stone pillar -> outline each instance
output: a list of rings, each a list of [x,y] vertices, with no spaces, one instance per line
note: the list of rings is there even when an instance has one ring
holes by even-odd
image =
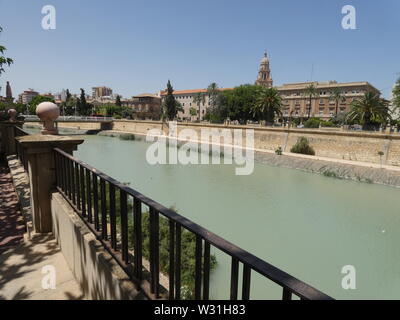
[[[28,160],[28,169],[30,182],[31,196],[31,201],[33,228],[36,233],[48,233],[52,231],[51,198],[51,193],[55,190],[56,180],[54,156],[53,148],[59,148],[71,155],[84,140],[66,136],[35,134],[37,135],[31,135],[18,137],[17,139],[26,152]]]
[[[1,136],[2,150],[5,154],[7,156],[16,154],[15,137],[15,131],[14,126],[20,127],[21,129],[24,122],[22,121],[5,121],[0,123],[1,129]]]

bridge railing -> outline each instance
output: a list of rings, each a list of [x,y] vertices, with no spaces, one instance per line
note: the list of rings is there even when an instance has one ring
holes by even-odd
[[[26,151],[16,139],[15,138],[14,144],[15,142],[15,146],[16,154],[19,159],[23,165],[26,173],[28,173],[28,161]],[[14,137],[17,138],[17,137],[29,135],[30,134],[18,126],[14,126]]]
[[[71,122],[77,121],[98,122],[106,122],[111,121],[114,119],[111,117],[101,117],[89,116],[85,117],[81,116],[60,116],[56,121],[66,122],[70,121]],[[24,115],[24,120],[29,122],[30,121],[42,121],[35,115]]]
[[[149,298],[160,298],[160,256],[161,240],[168,239],[163,245],[163,261],[167,260],[166,266],[169,280],[167,292],[169,299],[182,299],[182,269],[186,267],[182,263],[182,256],[188,252],[182,250],[183,241],[188,231],[195,241],[194,251],[195,265],[193,276],[193,298],[206,300],[210,299],[210,276],[212,261],[211,249],[218,249],[231,257],[230,284],[230,300],[237,300],[239,295],[239,265],[243,267],[241,283],[241,297],[244,301],[251,298],[251,274],[255,272],[270,280],[282,288],[282,299],[291,300],[293,295],[305,300],[318,299],[328,300],[332,298],[316,289],[231,243],[175,212],[169,209],[65,152],[59,149],[55,149],[57,189],[69,203],[119,264],[137,285],[143,289],[143,281],[146,275],[150,283]],[[149,278],[143,267],[144,251],[149,252]],[[144,224],[144,214],[148,219],[148,225]]]

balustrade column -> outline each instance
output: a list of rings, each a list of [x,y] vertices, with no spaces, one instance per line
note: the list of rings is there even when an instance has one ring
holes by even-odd
[[[73,151],[77,149],[77,146],[85,140],[66,136],[36,134],[18,137],[17,139],[25,151],[28,162],[28,168],[30,181],[31,199],[32,216],[34,231],[37,233],[47,233],[52,231],[51,198],[51,193],[55,190],[56,180],[54,156],[53,148],[58,148],[72,155]]]

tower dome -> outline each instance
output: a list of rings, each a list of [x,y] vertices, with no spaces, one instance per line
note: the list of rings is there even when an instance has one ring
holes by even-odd
[[[273,82],[269,65],[269,61],[267,53],[265,51],[264,56],[261,60],[257,79],[255,83],[257,85],[263,86],[269,88],[273,87]]]

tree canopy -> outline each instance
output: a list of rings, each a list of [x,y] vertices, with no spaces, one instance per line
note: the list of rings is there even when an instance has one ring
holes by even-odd
[[[172,86],[170,80],[168,80],[167,87],[167,94],[163,103],[163,112],[164,118],[165,118],[169,121],[173,121],[176,117],[178,112],[183,110],[181,105],[180,104],[175,98],[173,94],[174,91]]]
[[[9,66],[13,63],[13,59],[10,58],[5,56],[5,51],[7,50],[4,46],[0,45],[0,75],[5,72],[4,66],[6,65]],[[0,34],[3,30],[2,27],[0,27]]]
[[[36,113],[36,109],[37,105],[43,102],[55,102],[53,98],[46,96],[38,95],[34,97],[29,104],[29,112],[30,114],[34,114]]]
[[[389,111],[388,102],[380,97],[378,94],[371,92],[366,92],[362,98],[355,100],[351,103],[351,111],[348,113],[347,118],[348,121],[358,121],[362,125],[364,130],[369,130],[374,129],[378,124],[388,122],[391,118]]]
[[[398,110],[400,109],[400,78],[399,78],[396,83],[393,89],[392,94],[392,103],[394,108]]]

